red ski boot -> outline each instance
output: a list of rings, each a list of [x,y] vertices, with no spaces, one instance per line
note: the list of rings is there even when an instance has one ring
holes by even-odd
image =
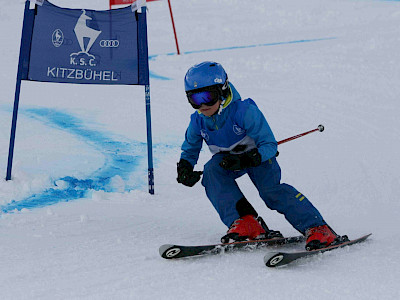
[[[321,225],[323,226],[319,226],[311,228],[306,231],[306,250],[310,251],[327,247],[333,243],[338,237],[328,225]]]
[[[259,237],[264,238],[266,232],[259,222],[257,220],[255,216],[251,215],[246,215],[236,220],[231,226],[228,231],[226,235],[221,238],[221,242],[224,243],[257,239]]]

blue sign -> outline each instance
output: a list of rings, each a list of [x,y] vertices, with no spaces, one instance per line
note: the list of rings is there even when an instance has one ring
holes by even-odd
[[[147,38],[146,10],[141,9],[141,13],[133,11],[131,7],[107,11],[97,11],[85,9],[69,9],[57,7],[46,0],[25,0],[25,7],[16,85],[11,129],[6,180],[11,180],[20,93],[22,80],[65,83],[92,84],[145,85],[145,95],[147,131],[149,192],[154,195],[154,175],[152,149],[149,72]],[[35,2],[34,8],[30,9],[30,2]]]
[[[147,32],[141,32],[139,13],[132,11],[131,7],[107,11],[97,11],[85,9],[69,9],[57,7],[45,0],[42,6],[36,6],[36,14],[34,18],[34,24],[30,49],[29,68],[26,79],[35,81],[68,83],[103,84],[148,84]]]

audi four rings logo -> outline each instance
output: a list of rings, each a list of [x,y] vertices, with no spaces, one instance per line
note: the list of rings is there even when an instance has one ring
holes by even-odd
[[[120,40],[101,40],[99,43],[102,48],[115,48],[119,47],[120,42],[118,41]]]

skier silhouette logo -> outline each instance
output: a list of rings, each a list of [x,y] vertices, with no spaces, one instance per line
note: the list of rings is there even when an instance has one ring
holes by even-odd
[[[52,37],[52,41],[53,45],[57,48],[61,46],[63,44],[64,40],[64,36],[63,32],[59,29],[57,29],[53,32]]]
[[[86,11],[82,8],[82,13],[78,20],[76,25],[75,26],[74,31],[81,49],[80,53],[84,53],[90,55],[89,52],[92,46],[102,31],[97,30],[89,27],[87,24],[87,20],[92,20],[92,18],[86,15]],[[85,38],[88,38],[89,40],[86,46],[85,45]]]

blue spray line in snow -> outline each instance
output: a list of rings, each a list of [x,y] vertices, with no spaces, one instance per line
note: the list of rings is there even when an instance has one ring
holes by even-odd
[[[272,46],[281,45],[292,44],[301,43],[305,43],[321,41],[336,39],[336,37],[326,37],[328,38],[307,39],[290,41],[282,42],[278,42],[259,44],[250,45],[238,46],[225,47],[219,48],[209,49],[197,50],[182,52],[182,54],[190,54],[201,53],[218,51],[231,50],[250,48],[261,47]],[[150,55],[148,60],[153,60],[158,57],[161,56],[165,55],[167,56],[176,55],[176,52],[170,52],[172,53],[160,54]]]
[[[165,77],[157,74],[151,71],[149,73],[150,77],[155,79],[162,80],[172,80],[171,78]]]
[[[307,39],[290,41],[282,42],[267,43],[250,45],[239,46],[223,47],[221,48],[207,49],[190,51],[182,52],[182,54],[192,54],[210,52],[218,51],[233,50],[250,48],[261,47],[271,46],[284,45],[290,44],[305,43],[330,40],[337,38],[335,37],[326,37],[328,38]],[[178,54],[175,52],[170,52],[172,53],[160,54],[150,55],[148,60],[154,60],[160,56],[172,56]],[[150,77],[161,80],[171,80],[171,78],[165,77],[157,74],[153,72],[150,72]]]
[[[92,174],[89,179],[79,179],[69,176],[56,180],[56,184],[62,182],[62,186],[48,189],[39,194],[34,194],[27,198],[20,201],[13,201],[0,207],[0,212],[5,213],[9,213],[15,210],[28,209],[35,208],[86,197],[91,190],[111,192],[115,190],[110,185],[111,179],[115,176],[119,176],[125,180],[129,179],[129,175],[134,171],[138,164],[138,162],[146,157],[146,147],[145,143],[133,142],[126,142],[114,141],[111,137],[104,133],[94,130],[86,128],[81,120],[67,113],[47,108],[33,108],[20,111],[31,118],[42,122],[49,126],[63,130],[83,140],[102,153],[105,157],[105,162],[103,166]],[[134,186],[124,187],[127,190],[138,188],[138,183]]]

